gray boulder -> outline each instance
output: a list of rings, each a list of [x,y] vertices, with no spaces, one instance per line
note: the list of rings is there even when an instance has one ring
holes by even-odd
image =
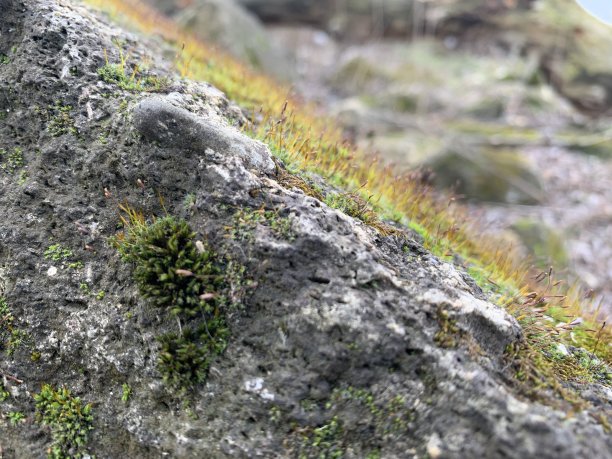
[[[388,237],[291,186],[282,163],[270,168],[273,160],[266,147],[242,135],[232,125],[241,121],[237,109],[207,84],[172,81],[156,95],[102,81],[98,73],[107,48],[110,60],[118,58],[112,39],[124,37],[136,59],[157,49],[154,43],[132,37],[106,24],[81,5],[49,0],[1,0],[9,13],[0,16],[0,31],[9,23],[17,46],[9,63],[0,65],[0,88],[10,109],[0,124],[0,149],[21,152],[21,160],[0,171],[0,290],[4,320],[10,313],[10,330],[0,329],[0,449],[6,458],[44,457],[48,450],[69,457],[285,458],[290,457],[382,458],[429,457],[553,458],[612,457],[612,439],[595,419],[611,408],[602,384],[584,385],[595,402],[578,411],[558,400],[555,408],[523,397],[504,350],[524,339],[516,319],[493,304],[464,271],[431,255],[408,229]],[[197,278],[220,288],[198,298],[214,299],[226,326],[223,349],[206,356],[206,372],[180,391],[166,380],[161,362],[191,367],[197,360],[183,357],[195,349],[187,346],[172,355],[163,345],[168,336],[186,339],[200,315],[182,322],[141,294],[132,264],[125,261],[110,242],[121,233],[120,205],[141,225],[140,212],[152,222],[171,215],[194,231],[180,247],[171,236],[139,247],[144,251],[163,253],[174,250],[183,258],[190,249],[211,255],[217,274]],[[159,272],[156,281],[189,277],[189,271]]]

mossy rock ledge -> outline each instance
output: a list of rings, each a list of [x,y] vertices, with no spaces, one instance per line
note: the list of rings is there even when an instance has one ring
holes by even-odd
[[[583,386],[593,405],[573,414],[561,404],[558,409],[519,396],[503,351],[523,338],[516,320],[494,305],[463,271],[430,255],[408,230],[387,237],[297,189],[283,187],[283,165],[275,164],[266,146],[241,134],[242,112],[210,85],[176,80],[159,57],[155,44],[117,29],[75,2],[47,0],[0,0],[0,52],[8,57],[0,66],[0,147],[10,153],[19,148],[23,159],[10,170],[0,169],[0,297],[9,337],[0,332],[0,450],[3,458],[75,457],[120,458],[403,458],[530,457],[547,458],[612,457],[612,437],[595,418],[607,415],[611,403],[601,385]],[[147,272],[147,298],[133,276],[134,266],[115,248],[132,241],[121,236],[133,224],[142,233],[158,221],[167,222],[143,250],[162,269],[179,259],[181,268],[159,271],[159,289]],[[156,63],[156,94],[125,89],[100,79],[98,71],[106,62],[119,63],[119,45],[137,62],[147,55]],[[159,359],[172,366],[179,381],[191,370],[198,377],[179,387],[169,384]],[[199,347],[209,336],[214,352]],[[163,235],[179,227],[181,238]],[[199,300],[185,297],[190,288]]]

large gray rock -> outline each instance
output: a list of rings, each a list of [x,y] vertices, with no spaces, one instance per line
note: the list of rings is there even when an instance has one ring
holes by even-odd
[[[218,124],[198,117],[187,110],[177,106],[162,98],[151,98],[141,102],[134,108],[133,115],[134,125],[143,138],[162,147],[186,151],[194,151],[202,154],[209,150],[220,152],[226,152],[230,155],[241,158],[245,166],[266,173],[270,173],[274,170],[275,166],[270,156],[270,152],[264,144],[250,139],[239,133],[236,129]]]
[[[430,255],[408,230],[388,237],[303,192],[284,186],[282,165],[271,171],[269,150],[236,132],[229,121],[241,118],[227,101],[207,84],[173,83],[161,94],[133,93],[100,81],[96,70],[104,64],[104,50],[116,59],[112,38],[125,38],[135,58],[155,52],[155,45],[115,30],[78,5],[48,0],[11,1],[21,6],[0,17],[0,24],[10,20],[20,40],[9,64],[0,65],[0,86],[11,108],[0,124],[0,149],[23,152],[23,164],[13,171],[0,170],[0,292],[11,310],[22,344],[0,349],[0,380],[3,390],[0,405],[0,447],[4,457],[43,457],[51,444],[50,430],[37,420],[33,398],[45,383],[66,387],[93,407],[93,427],[85,449],[95,457],[268,458],[305,457],[471,457],[612,458],[612,439],[594,419],[607,413],[611,402],[598,395],[606,385],[585,385],[600,406],[571,413],[520,397],[503,351],[523,338],[516,320],[492,303],[463,271]],[[141,211],[147,216],[172,214],[188,221],[200,242],[204,241],[225,259],[222,271],[233,301],[241,303],[226,314],[230,333],[226,351],[211,362],[206,381],[181,394],[164,385],[158,366],[160,335],[180,331],[180,324],[140,296],[131,271],[107,240],[117,234],[120,203]],[[10,413],[22,412],[26,421],[11,425]],[[53,109],[58,100],[64,109]]]

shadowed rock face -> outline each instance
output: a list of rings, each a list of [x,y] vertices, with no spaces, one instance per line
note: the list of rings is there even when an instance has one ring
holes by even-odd
[[[612,440],[586,411],[569,420],[549,407],[519,399],[508,379],[503,351],[522,337],[516,320],[491,303],[466,274],[429,254],[408,230],[387,237],[296,189],[284,187],[282,164],[275,167],[267,147],[244,136],[232,125],[244,122],[241,113],[208,84],[173,82],[161,93],[129,92],[100,81],[97,71],[106,61],[117,62],[119,53],[111,38],[123,37],[136,63],[149,51],[158,63],[156,46],[112,28],[78,5],[43,0],[19,2],[18,40],[7,64],[0,65],[0,86],[10,109],[0,123],[0,148],[23,156],[0,171],[0,291],[15,318],[14,328],[26,334],[22,344],[7,352],[6,343],[0,343],[0,380],[10,396],[0,403],[0,412],[22,411],[29,421],[12,427],[4,415],[0,420],[0,447],[6,457],[42,457],[51,443],[49,430],[36,422],[32,397],[44,383],[66,387],[94,408],[94,420],[86,450],[97,457],[245,457],[313,457],[340,452],[345,458],[422,456],[458,458],[471,457],[546,458],[611,457]],[[187,221],[200,240],[245,271],[238,275],[227,263],[222,271],[240,306],[227,312],[230,335],[226,351],[212,362],[206,381],[181,394],[164,385],[158,366],[160,335],[179,331],[176,321],[141,297],[132,278],[132,270],[107,242],[118,231],[118,205],[125,203],[149,216],[170,214]],[[246,226],[247,216],[264,208],[267,218]],[[70,255],[48,256],[51,244],[69,249]],[[127,401],[120,399],[124,383],[132,389]],[[594,395],[605,411],[611,401]],[[0,31],[8,16],[0,16]]]
[[[19,7],[19,2],[12,0],[0,0],[0,11],[2,12],[3,18],[2,22],[0,22],[0,53],[6,55],[14,44],[18,42],[21,30],[19,26],[20,18],[23,14]]]

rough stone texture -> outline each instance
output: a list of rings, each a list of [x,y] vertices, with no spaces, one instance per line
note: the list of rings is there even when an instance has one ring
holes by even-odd
[[[568,415],[520,398],[508,383],[502,351],[522,336],[515,319],[491,304],[468,276],[426,252],[409,233],[386,237],[296,189],[281,187],[266,147],[242,136],[231,124],[241,124],[240,112],[206,84],[176,83],[160,94],[128,93],[98,80],[97,69],[104,64],[104,49],[112,60],[118,57],[110,38],[122,36],[137,60],[155,46],[118,31],[71,2],[46,0],[2,0],[1,31],[9,30],[16,47],[7,64],[0,65],[0,102],[5,115],[0,121],[0,149],[22,148],[26,165],[14,173],[0,170],[0,289],[17,319],[15,326],[27,332],[29,338],[11,355],[0,353],[1,381],[12,395],[0,405],[0,450],[5,458],[43,457],[50,442],[49,431],[35,422],[32,396],[45,383],[64,385],[94,407],[94,427],[88,449],[99,458],[207,457],[224,458],[324,457],[313,445],[313,436],[328,433],[324,441],[343,451],[344,458],[362,458],[377,450],[382,458],[429,457],[462,458],[468,457],[541,458],[611,457],[612,440],[587,412]],[[118,230],[120,203],[128,203],[150,215],[170,214],[187,219],[202,240],[246,267],[246,276],[254,282],[243,293],[243,307],[229,318],[232,334],[227,351],[214,362],[207,380],[190,395],[187,409],[179,396],[163,386],[157,367],[158,335],[176,329],[176,324],[140,298],[129,268],[106,240]],[[294,238],[286,238],[260,222],[245,238],[230,238],[236,212],[262,207],[290,220]],[[46,247],[58,243],[71,250],[84,267],[71,269],[67,262],[45,259]],[[54,137],[49,129],[58,115],[57,105],[70,106],[67,131]],[[451,322],[453,346],[438,346],[444,320]],[[27,417],[25,422],[11,427],[6,416],[9,411],[22,411]],[[134,393],[127,404],[121,401],[121,384],[128,383]],[[83,290],[82,283],[106,295],[99,299]],[[595,395],[603,414],[611,402]]]
[[[234,129],[224,127],[206,121],[185,109],[171,104],[166,99],[158,98],[151,98],[140,102],[134,109],[134,124],[137,130],[145,140],[156,143],[163,148],[172,148],[180,150],[188,150],[205,151],[209,149],[219,152],[225,152],[242,160],[247,167],[259,170],[265,173],[271,173],[275,167],[265,145],[247,138]]]

